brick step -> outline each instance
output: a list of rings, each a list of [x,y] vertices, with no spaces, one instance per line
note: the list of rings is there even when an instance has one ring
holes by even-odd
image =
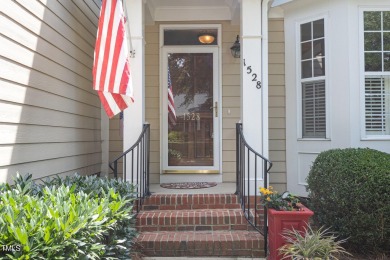
[[[253,231],[247,231],[237,230],[235,231],[212,231],[214,232],[201,231],[163,232],[142,232],[138,237],[136,242],[142,249],[142,254],[146,256],[160,256],[164,257],[185,256],[222,256],[257,257],[264,257],[264,239],[260,233]]]
[[[240,230],[252,230],[244,216],[244,214],[241,209],[200,209],[196,210],[172,210],[150,211],[146,211],[140,212],[137,216],[137,222],[136,227],[139,232],[150,231],[193,231]]]
[[[240,208],[237,196],[233,194],[156,194],[146,198],[143,205],[142,210],[180,210],[203,209],[236,209]]]

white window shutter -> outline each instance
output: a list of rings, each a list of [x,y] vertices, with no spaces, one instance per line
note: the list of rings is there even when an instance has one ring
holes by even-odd
[[[325,81],[317,81],[315,82],[302,83],[302,117],[303,121],[302,132],[303,138],[326,138],[326,104]]]
[[[367,135],[384,135],[389,134],[390,130],[389,122],[390,118],[390,76],[366,76],[365,81],[365,126]]]

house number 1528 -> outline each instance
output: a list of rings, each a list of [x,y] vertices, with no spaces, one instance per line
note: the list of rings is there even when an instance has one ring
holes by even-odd
[[[256,82],[256,88],[259,89],[262,87],[261,83],[262,82],[257,80],[257,75],[256,73],[252,73],[253,71],[252,72],[252,68],[251,66],[247,66],[245,60],[246,59],[243,59],[243,63],[247,70],[247,74],[251,74],[252,78],[252,81]]]

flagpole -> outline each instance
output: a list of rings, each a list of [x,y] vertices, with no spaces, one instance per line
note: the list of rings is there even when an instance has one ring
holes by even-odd
[[[122,0],[123,5],[124,13],[126,20],[125,19],[126,27],[125,25],[127,36],[128,34],[127,41],[129,47],[130,53],[130,58],[135,58],[135,50],[133,48],[131,37],[130,22],[128,16],[128,12],[126,2],[128,0]]]

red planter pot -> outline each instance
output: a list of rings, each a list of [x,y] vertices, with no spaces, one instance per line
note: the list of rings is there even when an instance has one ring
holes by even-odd
[[[296,230],[304,231],[305,226],[306,228],[310,217],[315,213],[307,208],[302,206],[300,211],[279,211],[272,209],[268,209],[268,236],[269,256],[268,260],[278,260],[282,258],[279,254],[278,249],[285,244],[285,242],[282,236],[283,229],[290,229],[294,228]]]

